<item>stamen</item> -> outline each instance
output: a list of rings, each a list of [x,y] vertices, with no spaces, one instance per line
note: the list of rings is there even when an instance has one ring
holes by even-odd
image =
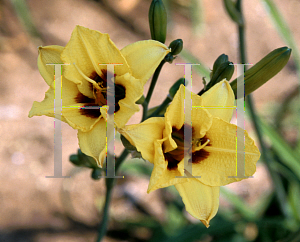
[[[198,151],[204,148],[210,141],[209,139],[206,139],[205,143],[201,144],[202,140],[203,139],[197,139],[195,143],[194,141],[195,146],[194,144],[193,147],[192,152]]]
[[[210,141],[208,138],[205,143],[200,147],[203,148],[210,142]]]
[[[96,87],[99,87],[100,88],[98,84],[92,79],[87,76],[77,67],[76,63],[74,63],[74,65],[78,72],[82,75],[85,80],[93,84],[93,88],[94,86],[97,90],[98,88]]]
[[[194,149],[192,153],[192,161],[190,161],[194,164],[199,163],[204,160],[208,157],[210,153],[205,149],[204,148],[204,147],[209,146],[211,146],[210,141],[211,140],[206,137],[208,136],[205,136],[200,139],[197,140],[197,142],[198,146],[200,142],[200,146],[197,147],[193,147]],[[202,145],[201,142],[204,142]]]

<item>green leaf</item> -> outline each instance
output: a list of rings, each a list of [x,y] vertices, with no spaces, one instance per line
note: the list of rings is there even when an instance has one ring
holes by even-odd
[[[191,0],[190,9],[189,7],[190,13],[192,26],[192,30],[194,34],[196,34],[200,33],[204,25],[204,14],[202,0]]]
[[[298,47],[291,31],[288,25],[284,19],[276,5],[273,0],[262,0],[266,9],[268,13],[272,19],[278,32],[279,32],[281,36],[287,44],[293,51],[293,55],[292,56],[294,57],[296,66],[298,71],[298,75],[300,75],[300,53]]]
[[[22,23],[26,30],[31,36],[40,38],[41,37],[39,32],[36,27],[32,19],[32,17],[26,1],[24,0],[10,0],[11,3],[21,23]]]
[[[231,242],[230,238],[232,234],[236,233],[235,230],[234,225],[235,224],[230,221],[226,221],[221,217],[217,215],[211,222],[210,221],[211,225],[208,230],[203,224],[199,222],[199,223],[186,226],[180,230],[172,236],[167,238],[168,239],[156,239],[155,242],[190,242],[198,241],[202,238],[206,237],[207,236],[217,236],[221,238],[226,238],[230,240],[226,240]]]
[[[187,221],[182,212],[178,208],[175,204],[170,203],[167,207],[167,222],[165,226],[164,225],[164,230],[165,230],[167,235],[171,235],[173,234],[185,225]]]
[[[293,56],[294,60],[296,66],[299,83],[300,85],[300,52],[297,44],[293,36],[293,34],[285,20],[273,0],[262,0],[263,4],[274,23],[275,26],[277,30],[280,34],[283,39],[287,44],[293,51],[292,58]],[[300,150],[300,135],[298,135],[297,150]],[[299,129],[300,131],[300,127],[299,125]]]
[[[144,175],[148,177],[150,177],[152,170],[150,163],[143,161],[145,160],[135,158],[135,159],[128,160],[124,163],[122,164],[121,168],[122,172],[126,172],[135,175]]]
[[[273,148],[277,155],[282,161],[285,165],[291,169],[300,180],[300,159],[297,152],[295,152],[283,138],[275,129],[273,126],[267,124],[262,120],[258,117],[257,121],[262,130],[265,135],[269,137],[272,143]]]
[[[224,196],[226,200],[228,200],[243,217],[248,220],[252,221],[254,220],[256,216],[254,211],[251,210],[253,209],[249,209],[249,207],[245,202],[244,200],[243,200],[237,195],[232,192],[228,189],[224,187],[220,187],[220,193]]]
[[[300,184],[296,182],[291,182],[293,183],[290,183],[288,195],[288,199],[290,207],[291,207],[292,213],[291,213],[296,220],[300,221],[300,208],[299,204],[300,198]]]
[[[261,217],[265,212],[268,208],[274,196],[274,192],[272,192],[268,193],[261,197],[256,201],[255,205],[250,207],[246,204],[244,200],[240,198],[240,197],[224,187],[221,187],[220,190],[221,194],[225,197],[237,211],[241,214],[243,218],[248,220],[249,221],[254,221]],[[223,213],[227,218],[228,216],[227,215],[231,216],[232,218],[232,214],[227,212],[228,211],[223,211]]]

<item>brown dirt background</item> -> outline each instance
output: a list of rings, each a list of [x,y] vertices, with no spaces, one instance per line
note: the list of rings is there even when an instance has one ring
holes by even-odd
[[[40,75],[36,65],[39,45],[66,45],[75,26],[80,25],[109,34],[114,43],[120,48],[136,41],[150,38],[147,14],[150,2],[145,0],[116,0],[108,1],[109,8],[92,1],[76,0],[27,0],[35,23],[42,36],[42,41],[28,36],[16,16],[9,0],[1,0],[0,5],[0,74],[0,241],[14,242],[18,241],[51,242],[70,241],[74,242],[94,241],[96,234],[96,226],[99,220],[98,208],[103,202],[103,196],[105,189],[103,181],[96,182],[90,179],[89,171],[84,170],[70,179],[46,179],[45,176],[53,175],[53,119],[46,117],[35,117],[30,119],[27,117],[33,101],[42,101],[48,87]],[[222,53],[227,54],[232,62],[237,63],[237,28],[226,14],[222,2],[218,0],[203,0],[203,24],[196,34],[192,32],[190,20],[185,16],[175,11],[172,12],[172,22],[169,27],[166,44],[177,38],[183,39],[184,46],[202,61],[204,65],[211,67],[215,59]],[[246,34],[248,51],[248,59],[250,63],[255,63],[272,50],[286,45],[276,31],[260,0],[244,0],[244,6],[247,28]],[[136,177],[129,177],[119,182],[114,192],[114,201],[112,205],[112,221],[120,221],[134,215],[134,211],[123,196],[125,192],[129,192],[143,203],[145,207],[155,215],[164,220],[163,208],[159,206],[160,192],[146,193],[148,180]],[[269,105],[279,103],[298,84],[293,62],[291,60],[285,69],[253,94],[259,111],[263,114]],[[260,163],[254,178],[228,186],[253,204],[256,197],[272,189],[265,169]],[[174,65],[184,61],[179,58],[171,65],[166,65],[161,75],[150,106],[157,105],[163,100],[173,82],[183,76],[183,68]],[[294,0],[275,0],[293,33],[298,44],[300,39],[299,21],[300,1]],[[68,160],[69,155],[78,149],[76,131],[63,123],[63,175],[68,173],[75,168]],[[202,86],[201,77],[194,74],[193,79],[193,86],[197,91]],[[65,197],[60,196],[63,189],[75,205],[73,210]],[[138,113],[129,122],[138,123],[142,113]],[[178,1],[181,5],[188,5],[190,1]],[[248,123],[251,136],[255,138]],[[226,202],[221,199],[222,204],[226,207]]]

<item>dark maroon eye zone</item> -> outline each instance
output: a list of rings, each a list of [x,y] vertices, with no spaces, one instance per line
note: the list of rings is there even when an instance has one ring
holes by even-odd
[[[122,85],[116,84],[115,87],[115,93],[111,92],[111,91],[109,88],[106,93],[102,93],[107,102],[106,102],[109,107],[113,106],[111,105],[113,104],[108,101],[113,100],[112,98],[114,97],[115,102],[114,105],[115,105],[114,110],[115,108],[114,112],[112,108],[109,108],[108,112],[109,114],[113,114],[113,113],[119,111],[120,107],[118,102],[123,99],[125,98],[126,94],[125,89]]]
[[[172,137],[174,141],[175,141],[177,145],[176,149],[166,153],[164,153],[165,160],[168,162],[167,169],[170,170],[177,169],[179,163],[184,157],[184,150],[186,149],[190,150],[189,154],[192,158],[188,161],[194,163],[199,163],[203,160],[207,158],[209,156],[209,152],[204,149],[198,150],[200,151],[194,151],[193,153],[192,147],[192,143],[187,147],[184,146],[184,124],[179,130],[174,127],[172,129]],[[208,139],[205,135],[200,141],[199,145],[203,145]],[[194,134],[194,130],[192,127],[192,134]],[[207,145],[208,147],[212,144],[208,143]],[[191,138],[194,136],[190,137]],[[164,150],[164,145],[163,148]]]
[[[181,160],[177,160],[174,156],[169,153],[164,153],[165,160],[168,162],[167,169],[170,170],[176,169],[180,161]]]
[[[86,96],[81,93],[79,93],[75,99],[77,103],[82,103],[84,104],[80,111],[82,115],[93,118],[98,118],[100,115],[100,107],[105,105],[109,106],[108,114],[112,114],[117,112],[120,110],[119,101],[126,97],[126,90],[124,86],[119,84],[114,84],[110,79],[107,84],[107,70],[102,70],[101,76],[94,72],[90,75],[90,79],[94,80],[98,84],[100,88],[106,89],[104,90],[96,93],[96,90],[90,82],[90,89],[97,97],[97,101]],[[113,93],[109,87],[114,85],[115,93]],[[112,109],[113,102],[108,102],[111,100],[115,100],[114,107]],[[116,77],[116,74],[113,75]],[[105,88],[107,88],[108,85],[108,89]]]
[[[94,118],[98,118],[100,115],[100,106],[99,108],[95,108],[99,105],[95,103],[95,99],[92,99],[86,96],[79,92],[76,97],[75,100],[77,103],[85,104],[80,108],[80,113],[85,116],[87,117]],[[91,84],[90,84],[91,86],[93,85]]]

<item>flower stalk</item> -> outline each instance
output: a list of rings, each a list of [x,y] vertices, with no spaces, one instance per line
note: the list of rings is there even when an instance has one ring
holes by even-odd
[[[258,116],[257,116],[251,94],[247,95],[246,104],[249,110],[250,116],[253,123],[262,152],[262,157],[269,171],[271,176],[274,183],[276,196],[282,211],[285,216],[289,216],[285,205],[286,203],[286,196],[283,185],[280,178],[278,174],[273,171],[271,167],[272,157],[270,152],[267,148],[263,138],[261,130],[258,124]],[[245,24],[241,25],[243,26],[238,25],[239,41],[239,47],[240,59],[241,63],[247,63],[246,53],[245,40]],[[243,18],[243,13],[241,4],[241,0],[238,0],[236,5]]]
[[[156,84],[160,73],[163,66],[166,62],[165,60],[162,60],[160,64],[155,71],[152,79],[151,82],[148,92],[143,104],[142,103],[143,109],[143,114],[142,121],[146,120],[147,118],[148,106],[154,90]]]
[[[105,235],[107,231],[108,222],[109,218],[109,208],[111,200],[112,193],[114,185],[115,178],[107,178],[105,179],[106,183],[106,189],[105,204],[103,210],[102,216],[102,220],[98,228],[97,242],[100,242]],[[129,153],[125,148],[122,153],[119,157],[116,162],[115,168],[115,172],[117,172],[123,161],[125,160]]]

